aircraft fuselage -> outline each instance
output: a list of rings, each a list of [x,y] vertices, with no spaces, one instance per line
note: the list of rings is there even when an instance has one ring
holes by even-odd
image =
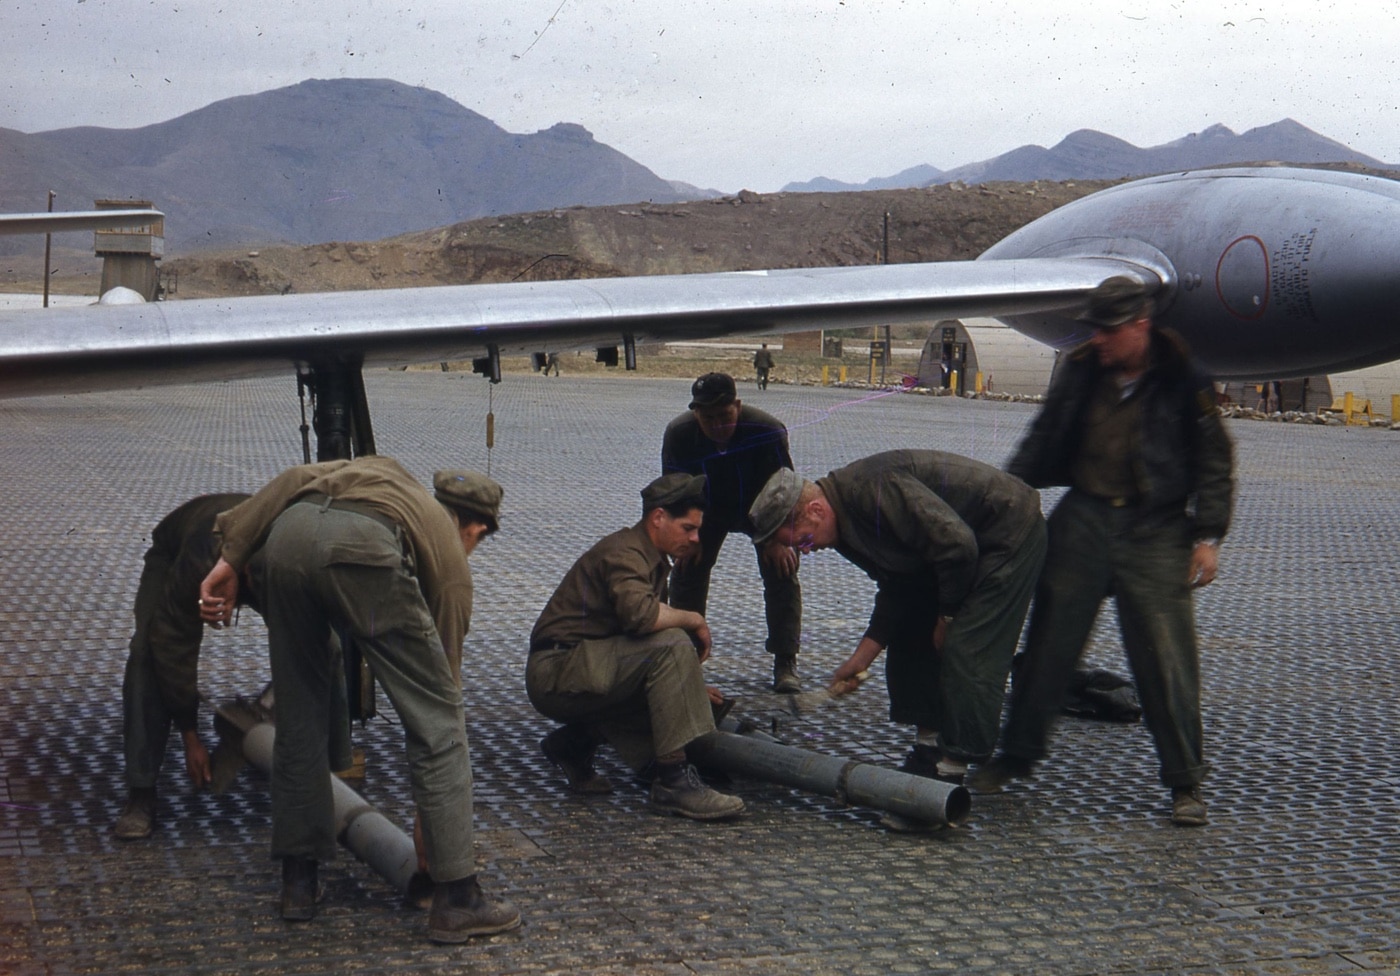
[[[1048,214],[990,248],[979,260],[1114,256],[1140,265],[1160,277],[1158,322],[1182,333],[1204,365],[1221,378],[1281,378],[1356,368],[1400,358],[1400,256],[1394,247],[1400,222],[1400,182],[1346,172],[1262,167],[1198,171],[1137,181],[1098,192]],[[1084,324],[1064,315],[1041,313],[1002,318],[1007,324],[1033,338],[1064,349],[1089,337]]]

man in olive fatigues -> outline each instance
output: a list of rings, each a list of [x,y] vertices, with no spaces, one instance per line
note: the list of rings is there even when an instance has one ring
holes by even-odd
[[[888,647],[886,671],[893,722],[917,726],[917,741],[901,768],[906,772],[960,783],[969,763],[989,758],[994,747],[1006,680],[1045,550],[1045,527],[1038,494],[1018,479],[977,461],[945,452],[905,450],[873,455],[837,470],[812,484],[785,470],[773,475],[751,510],[756,540],[771,538],[806,553],[829,546],[868,573],[878,587],[870,622],[853,655],[833,674],[833,691],[855,679]]]
[[[1181,338],[1152,324],[1152,304],[1136,281],[1114,276],[1094,291],[1085,320],[1094,330],[1093,338],[1068,356],[1056,374],[1044,406],[1008,467],[1034,486],[1070,485],[1049,519],[1049,548],[1031,619],[1024,663],[1013,686],[1012,705],[998,757],[972,774],[969,784],[982,791],[996,791],[1013,778],[1029,776],[1043,755],[1054,716],[1105,597],[1114,596],[1124,645],[1145,717],[1159,754],[1161,782],[1172,790],[1172,822],[1182,826],[1203,826],[1208,818],[1199,786],[1206,773],[1200,705],[1199,656],[1191,591],[1216,578],[1219,542],[1229,528],[1233,494],[1233,448],[1221,422],[1212,381],[1193,363]]]
[[[545,755],[563,771],[572,790],[583,793],[606,793],[611,786],[593,770],[593,756],[600,739],[612,743],[624,761],[639,772],[656,764],[650,793],[653,810],[704,820],[732,817],[744,811],[741,799],[709,789],[686,761],[685,745],[716,727],[701,667],[710,652],[710,631],[702,615],[666,604],[666,584],[671,558],[683,555],[698,544],[704,501],[704,478],[677,473],[657,479],[642,490],[643,518],[636,525],[605,536],[575,562],[543,609],[531,634],[525,684],[531,701],[541,713],[564,724],[540,742]]]
[[[678,608],[706,614],[711,573],[728,533],[751,534],[747,513],[758,493],[777,470],[793,468],[785,425],[774,417],[739,401],[732,376],[710,372],[694,381],[689,411],[670,421],[663,436],[662,473],[682,472],[706,477],[707,506],[697,549],[676,560],[670,583],[670,603]],[[754,540],[760,575],[763,582],[768,652],[774,656],[774,690],[783,694],[802,691],[796,663],[801,639],[802,602],[797,559],[789,547]]]
[[[187,772],[197,789],[210,781],[210,757],[197,731],[198,665],[203,629],[197,606],[199,584],[217,561],[218,545],[213,532],[215,516],[250,497],[243,493],[203,495],[184,503],[164,517],[152,532],[135,601],[135,625],[123,682],[123,738],[128,799],[114,827],[115,836],[125,841],[149,837],[155,822],[157,780],[172,723],[182,736]],[[255,593],[244,586],[244,602],[252,602]]]
[[[245,492],[198,496],[170,512],[153,530],[135,600],[135,625],[123,685],[123,736],[128,799],[113,828],[117,839],[134,840],[149,837],[156,823],[156,785],[172,723],[181,732],[188,775],[196,790],[211,783],[211,758],[197,732],[198,674],[204,627],[197,601],[200,584],[218,560],[219,542],[214,532],[215,516],[249,498]],[[255,554],[240,580],[239,603],[261,613],[262,574],[261,559]],[[332,768],[339,771],[351,765],[349,730],[337,728],[331,746]],[[346,710],[344,676],[337,660],[332,685],[332,715]]]
[[[755,354],[753,363],[756,373],[756,384],[759,389],[767,390],[770,372],[775,366],[774,358],[766,343],[762,343],[761,348]]]
[[[470,623],[473,591],[467,556],[495,526],[501,487],[473,472],[446,471],[435,474],[433,496],[393,459],[371,456],[296,467],[285,471],[247,501],[218,518],[222,557],[201,588],[202,617],[209,623],[225,623],[237,593],[237,572],[260,547],[266,567],[266,610],[277,719],[273,769],[273,855],[283,860],[282,916],[289,920],[311,919],[315,911],[318,862],[335,857],[336,849],[327,750],[329,724],[345,717],[330,715],[331,632],[357,644],[402,720],[429,871],[435,884],[428,936],[437,942],[456,942],[517,927],[521,916],[509,901],[487,897],[477,882],[471,811],[471,772],[459,679],[461,644]]]

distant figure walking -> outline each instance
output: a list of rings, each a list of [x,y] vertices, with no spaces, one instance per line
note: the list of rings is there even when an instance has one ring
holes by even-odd
[[[769,380],[769,372],[775,365],[774,357],[768,347],[767,343],[763,343],[761,349],[755,353],[753,363],[756,373],[758,388],[766,390]]]
[[[558,352],[549,352],[547,357],[543,375],[549,376],[552,369],[554,376],[560,375],[560,360]]]

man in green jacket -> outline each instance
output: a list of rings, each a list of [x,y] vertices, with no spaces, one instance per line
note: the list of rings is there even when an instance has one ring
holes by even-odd
[[[314,917],[319,863],[337,854],[327,754],[330,725],[345,718],[330,713],[331,632],[356,643],[403,723],[429,872],[435,884],[428,938],[449,944],[518,927],[521,915],[508,900],[487,896],[478,884],[472,829],[471,771],[459,677],[461,645],[470,622],[474,591],[467,556],[496,526],[501,487],[487,477],[468,471],[438,471],[431,496],[400,464],[386,457],[367,456],[290,468],[242,504],[218,517],[222,556],[200,589],[201,616],[216,626],[227,622],[237,598],[239,572],[258,548],[265,563],[267,621],[277,720],[273,768],[273,855],[283,861],[282,915],[289,922]]]
[[[172,724],[182,737],[187,775],[197,789],[210,783],[210,756],[197,730],[199,654],[204,630],[196,604],[200,582],[216,562],[218,546],[213,531],[215,516],[249,498],[246,494],[230,493],[198,496],[165,515],[152,532],[135,601],[135,631],[131,639],[123,684],[123,741],[128,799],[114,826],[114,835],[123,841],[150,837],[156,820],[156,786]],[[253,599],[254,591],[245,586],[242,591],[245,603]]]
[[[852,656],[831,676],[833,691],[846,687],[887,648],[886,674],[893,722],[916,726],[916,742],[901,768],[907,772],[960,784],[970,762],[984,761],[993,751],[1008,672],[1044,554],[1045,530],[1038,493],[1016,478],[980,462],[944,451],[906,450],[874,454],[810,483],[786,468],[772,476],[750,510],[756,543],[770,537],[805,554],[831,547],[870,575],[878,587],[870,621]]]
[[[1179,826],[1203,826],[1208,818],[1200,785],[1206,774],[1200,701],[1200,670],[1192,591],[1212,583],[1217,573],[1219,544],[1229,528],[1233,498],[1233,448],[1221,421],[1212,380],[1194,364],[1181,338],[1152,324],[1153,303],[1134,280],[1115,276],[1095,290],[1084,319],[1093,336],[1062,362],[1041,411],[1009,464],[1009,470],[1037,487],[1070,486],[1050,517],[1050,545],[1028,633],[1025,661],[1014,682],[1012,705],[997,758],[973,773],[969,784],[985,793],[999,790],[1012,779],[1029,776],[1045,754],[1054,716],[1104,600],[1113,595],[1128,660],[1160,761],[1159,777],[1172,793],[1172,822]]]

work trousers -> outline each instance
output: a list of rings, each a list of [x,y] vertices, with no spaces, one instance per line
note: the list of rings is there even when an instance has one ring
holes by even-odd
[[[896,587],[899,612],[887,649],[886,676],[891,699],[891,721],[939,731],[942,752],[954,759],[973,763],[988,759],[994,750],[1007,680],[1046,550],[1046,527],[1039,519],[1018,548],[983,577],[966,598],[949,625],[941,652],[933,651],[933,631],[938,617],[931,600],[936,586],[929,578],[913,577],[882,583],[882,588]]]
[[[612,744],[626,764],[639,771],[657,757],[681,750],[697,737],[716,729],[697,651],[686,631],[672,628],[639,638],[620,636],[584,641],[572,648],[541,649],[530,654],[526,672],[526,687],[529,698],[540,713],[561,722],[585,727]]]
[[[331,631],[357,644],[403,724],[413,794],[420,816],[430,874],[436,883],[457,880],[476,873],[471,808],[472,779],[461,694],[407,554],[402,534],[368,515],[302,501],[292,505],[275,521],[264,550],[267,567],[267,617],[277,721],[273,769],[273,855],[330,860],[335,854],[336,829],[328,764],[328,734],[345,716],[331,714],[334,653],[328,644]]]
[[[798,654],[801,638],[802,595],[797,572],[787,577],[768,567],[759,555],[759,548],[753,546],[763,584],[767,633],[766,650],[777,658],[794,657]],[[703,522],[699,533],[701,548],[696,558],[675,564],[669,582],[669,604],[675,608],[705,614],[712,571],[728,533],[725,528],[707,530]]]
[[[1011,709],[1001,751],[1032,762],[1044,757],[1049,733],[1104,598],[1114,596],[1122,639],[1148,727],[1158,750],[1161,782],[1170,787],[1196,785],[1206,776],[1200,702],[1199,654],[1188,574],[1193,539],[1188,519],[1181,512],[1151,513],[1132,506],[1120,508],[1073,490],[1059,504],[1049,520],[1049,549],[1031,617],[1024,663],[1014,683]]]
[[[147,552],[135,602],[135,631],[130,643],[123,684],[123,737],[126,785],[131,789],[155,787],[168,743],[173,717],[161,693],[155,647],[158,641],[167,649],[168,658],[197,660],[204,626],[198,615],[197,599],[200,577],[193,580],[193,587],[181,587],[174,575],[176,562],[154,550]]]

